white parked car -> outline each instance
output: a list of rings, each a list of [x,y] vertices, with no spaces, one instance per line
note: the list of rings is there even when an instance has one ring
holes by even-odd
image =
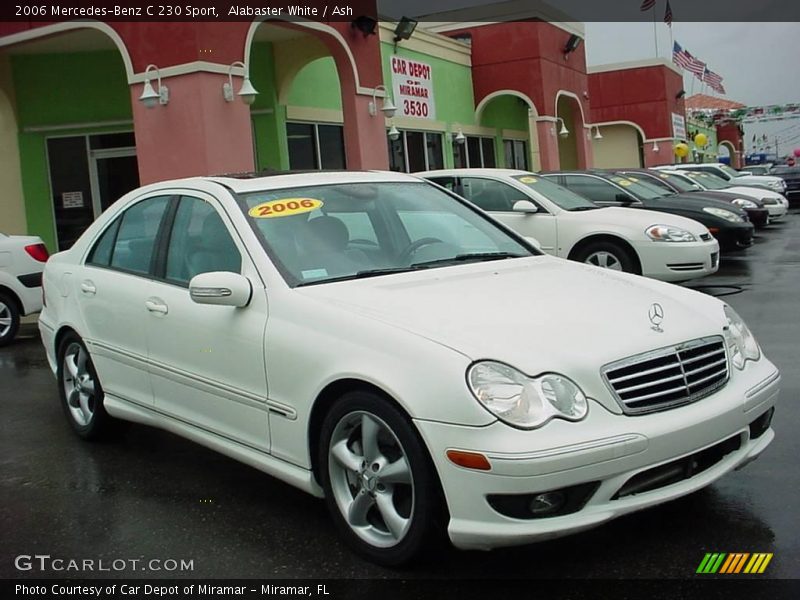
[[[722,301],[684,288],[549,257],[466,201],[412,176],[394,173],[314,173],[252,178],[195,178],[152,184],[129,193],[101,215],[70,249],[51,258],[45,270],[46,305],[40,317],[41,335],[69,424],[83,439],[113,434],[120,418],[164,428],[235,458],[326,500],[335,524],[352,547],[383,565],[410,561],[444,532],[458,548],[486,548],[531,542],[586,529],[622,515],[688,494],[755,459],[774,439],[771,420],[781,377],[738,315]]]
[[[782,220],[788,212],[789,203],[785,195],[759,187],[755,187],[735,184],[722,179],[714,174],[701,171],[694,171],[685,169],[679,170],[672,170],[656,167],[658,170],[678,176],[684,177],[686,181],[691,183],[703,190],[722,191],[736,194],[745,198],[760,200],[768,211],[770,222],[776,222]]]
[[[38,312],[42,306],[42,294],[41,283],[44,264],[48,258],[48,251],[40,238],[33,236],[11,236],[0,233],[0,347],[9,344],[18,333],[21,317]]]
[[[688,170],[711,173],[727,181],[733,185],[750,185],[763,186],[775,192],[782,194],[786,191],[786,185],[783,179],[779,177],[770,175],[753,175],[740,172],[723,163],[680,163],[682,164],[669,165],[665,168],[676,170]]]
[[[601,207],[570,190],[536,174],[524,171],[503,169],[451,169],[424,172],[416,174],[463,196],[521,235],[535,238],[548,254],[611,269],[640,274],[665,281],[686,281],[716,272],[719,267],[719,244],[704,225],[688,218],[647,210],[632,210],[621,207]]]

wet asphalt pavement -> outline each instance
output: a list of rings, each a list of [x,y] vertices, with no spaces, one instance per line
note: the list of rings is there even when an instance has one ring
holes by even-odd
[[[55,380],[49,370],[34,326],[25,326],[25,336],[9,348],[0,349],[1,410],[0,441],[0,577],[88,577],[427,578],[507,577],[512,578],[690,578],[706,552],[774,552],[774,557],[763,577],[790,578],[800,577],[800,467],[800,405],[800,213],[792,213],[784,222],[757,233],[756,245],[741,254],[724,256],[719,274],[688,285],[721,295],[747,320],[766,354],[783,371],[782,393],[775,419],[776,439],[758,461],[689,497],[617,520],[592,531],[537,545],[485,552],[445,552],[437,562],[404,572],[372,566],[351,553],[339,540],[322,502],[241,464],[165,432],[134,424],[121,442],[86,444],[70,431],[59,406]],[[193,560],[193,572],[128,570],[102,573],[25,572],[15,569],[14,557],[38,554],[69,559],[160,559]]]

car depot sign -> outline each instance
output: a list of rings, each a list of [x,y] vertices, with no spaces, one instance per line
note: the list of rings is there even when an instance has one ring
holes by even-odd
[[[403,57],[393,56],[391,61],[392,75],[393,99],[398,108],[399,116],[431,119],[435,119],[435,105],[433,95],[432,72],[431,66],[425,63]]]

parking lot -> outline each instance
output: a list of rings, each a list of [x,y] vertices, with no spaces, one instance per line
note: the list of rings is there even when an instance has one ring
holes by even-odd
[[[83,443],[70,431],[59,406],[55,380],[48,368],[35,326],[29,323],[19,342],[0,351],[0,379],[3,383],[0,447],[0,487],[4,501],[0,506],[1,577],[31,576],[14,568],[14,556],[44,554],[66,558],[193,560],[193,572],[171,572],[168,576],[201,577],[372,578],[413,577],[464,579],[474,577],[548,578],[691,578],[706,552],[771,552],[775,554],[764,577],[795,578],[800,570],[800,512],[796,500],[800,477],[797,467],[800,443],[796,428],[800,413],[796,400],[800,391],[798,360],[800,275],[800,213],[792,212],[784,222],[759,231],[754,246],[740,254],[724,256],[719,273],[688,285],[725,298],[749,324],[766,354],[783,372],[782,394],[774,422],[776,441],[757,462],[700,492],[667,505],[628,516],[595,530],[546,543],[485,553],[448,551],[438,560],[408,571],[392,571],[364,562],[342,545],[322,502],[246,466],[170,434],[134,425],[120,443]],[[133,576],[164,577],[164,572],[124,570],[107,573],[81,573],[83,577]],[[36,573],[40,576],[61,576],[65,573]]]

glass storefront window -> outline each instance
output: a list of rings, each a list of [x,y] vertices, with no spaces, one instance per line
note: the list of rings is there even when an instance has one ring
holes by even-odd
[[[287,122],[287,132],[290,170],[346,169],[343,130],[343,126],[335,124],[324,124]]]
[[[442,133],[437,133],[414,131],[401,131],[398,140],[388,140],[388,147],[390,170],[404,172],[414,172],[444,168],[443,146]]]

